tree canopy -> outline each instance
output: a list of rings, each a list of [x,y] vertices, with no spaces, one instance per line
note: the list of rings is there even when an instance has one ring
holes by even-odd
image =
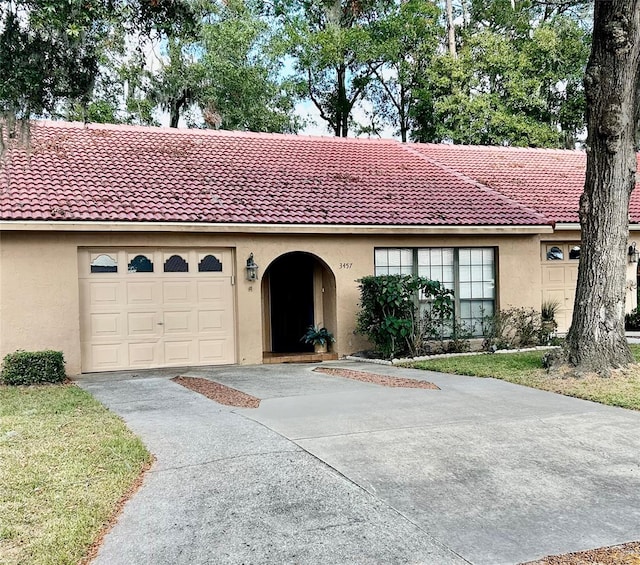
[[[578,0],[547,2],[530,0],[275,0],[267,3],[254,0],[17,0],[0,2],[0,111],[5,119],[41,117],[152,124],[165,112],[171,126],[207,127],[264,131],[296,132],[305,118],[296,114],[296,103],[306,100],[312,104],[329,131],[338,136],[362,133],[377,135],[388,127],[404,140],[562,147],[573,147],[584,133],[584,96],[582,78],[589,50],[591,17],[589,3]]]

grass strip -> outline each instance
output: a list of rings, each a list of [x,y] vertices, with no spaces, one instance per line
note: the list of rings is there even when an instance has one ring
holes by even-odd
[[[0,387],[0,563],[7,565],[28,564],[35,565],[74,565],[84,558],[118,508],[120,499],[136,481],[143,469],[151,463],[151,456],[140,441],[126,427],[120,419],[108,411],[88,394],[73,384],[26,387]]]
[[[636,410],[640,410],[640,368],[636,366],[621,371],[617,371],[609,378],[590,376],[578,378],[559,376],[547,373],[542,367],[541,361],[544,351],[491,354],[473,356],[453,357],[421,361],[404,365],[419,369],[472,376],[495,378],[518,384],[613,406]],[[636,361],[640,361],[640,345],[630,345]]]

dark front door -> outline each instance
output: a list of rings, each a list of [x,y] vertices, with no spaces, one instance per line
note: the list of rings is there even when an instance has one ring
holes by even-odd
[[[312,257],[303,254],[295,253],[278,258],[269,268],[270,286],[272,345],[272,352],[279,353],[313,351],[313,345],[304,344],[300,340],[308,328],[314,323],[313,306],[313,275],[314,261]]]

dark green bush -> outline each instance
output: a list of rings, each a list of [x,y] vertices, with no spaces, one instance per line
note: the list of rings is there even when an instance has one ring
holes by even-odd
[[[631,331],[636,331],[640,330],[640,312],[638,309],[634,309],[631,313],[625,315],[625,329]]]
[[[61,383],[66,377],[64,364],[63,352],[47,350],[35,352],[17,351],[5,356],[0,374],[0,383],[7,385],[29,385],[43,383]]]

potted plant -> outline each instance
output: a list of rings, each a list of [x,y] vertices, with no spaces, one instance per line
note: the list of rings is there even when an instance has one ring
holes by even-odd
[[[548,301],[544,301],[541,306],[541,321],[543,342],[548,342],[557,328],[557,323],[555,320],[555,316],[559,309],[560,303],[556,300],[550,300]]]
[[[304,335],[302,336],[301,341],[307,344],[313,344],[316,353],[326,353],[330,344],[335,342],[335,339],[332,333],[328,331],[325,327],[310,326]]]

